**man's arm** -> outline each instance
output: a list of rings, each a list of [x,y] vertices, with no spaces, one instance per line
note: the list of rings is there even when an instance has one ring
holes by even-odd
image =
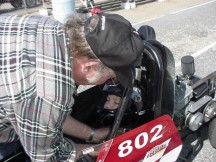
[[[84,140],[88,140],[89,137],[92,131],[92,128],[83,123],[80,122],[74,118],[70,116],[68,116],[65,121],[63,129],[63,133],[68,135],[71,136]],[[106,138],[109,132],[109,128],[99,128],[101,129],[96,129],[92,139],[92,143],[93,142],[97,143]]]

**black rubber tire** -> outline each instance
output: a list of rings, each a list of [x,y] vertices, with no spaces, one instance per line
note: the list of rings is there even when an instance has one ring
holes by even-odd
[[[144,25],[140,27],[137,31],[141,37],[143,41],[144,40],[156,40],[156,35],[155,31],[153,27],[146,25]]]
[[[10,4],[15,8],[19,8],[23,6],[23,1],[21,0],[10,0]]]
[[[25,0],[26,2],[26,4],[27,8],[31,8],[36,6],[37,2],[37,0]]]
[[[216,149],[216,118],[214,118],[214,119],[210,121],[208,131],[208,135],[210,143],[212,146],[212,147]]]

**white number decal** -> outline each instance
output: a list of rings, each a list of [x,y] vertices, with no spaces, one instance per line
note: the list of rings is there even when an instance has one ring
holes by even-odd
[[[158,129],[154,135],[150,141],[150,143],[151,143],[162,137],[162,133],[161,135],[160,133],[163,127],[162,125],[157,125],[151,129],[150,133],[151,133],[155,132],[155,129]],[[159,136],[159,134],[160,134],[160,135]]]
[[[131,146],[132,142],[131,140],[127,140],[123,142],[118,146],[119,151],[120,150],[118,154],[119,157],[124,157],[128,155],[133,151],[133,147]],[[144,132],[140,133],[135,139],[134,144],[135,142],[135,147],[136,149],[140,149],[144,147],[148,142],[149,138],[148,133]],[[163,128],[163,126],[161,125],[157,125],[151,129],[150,133],[154,133],[153,137],[151,138],[150,143],[151,143],[157,140],[163,136],[161,133],[161,132]],[[143,141],[141,144],[142,139],[143,137]],[[156,133],[155,131],[156,129]]]
[[[120,151],[118,154],[119,157],[124,157],[131,153],[133,149],[133,147],[131,145],[132,141],[130,140],[129,140],[122,142],[119,146],[118,148]],[[126,152],[124,151],[127,150]]]
[[[144,132],[140,134],[136,137],[135,142],[135,147],[138,149],[142,148],[147,144],[148,140],[148,134],[145,132]],[[143,142],[144,143],[140,144],[140,138],[143,137]]]

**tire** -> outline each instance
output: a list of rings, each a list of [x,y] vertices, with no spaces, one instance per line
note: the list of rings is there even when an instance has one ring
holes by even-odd
[[[25,0],[27,8],[31,8],[36,6],[37,2],[37,0]]]
[[[6,0],[0,0],[0,5],[6,3]]]
[[[23,1],[21,0],[10,0],[10,4],[15,8],[21,8],[23,5]]]
[[[153,27],[146,25],[144,25],[140,27],[137,31],[140,35],[143,40],[156,40],[156,35],[155,31]]]
[[[216,149],[216,118],[214,118],[214,119],[210,121],[208,131],[208,135],[210,143],[212,146],[212,147]]]

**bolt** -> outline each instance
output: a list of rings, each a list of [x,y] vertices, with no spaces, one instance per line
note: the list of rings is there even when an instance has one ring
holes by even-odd
[[[209,118],[209,114],[205,113],[205,117]]]

